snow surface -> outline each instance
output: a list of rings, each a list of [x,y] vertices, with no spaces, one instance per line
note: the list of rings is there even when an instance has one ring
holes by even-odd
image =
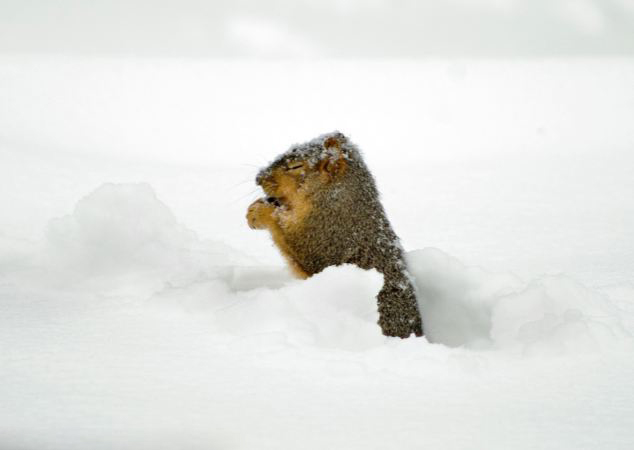
[[[270,448],[627,449],[634,447],[634,238],[633,171],[634,62],[625,60],[397,64],[337,63],[297,66],[168,61],[145,62],[20,59],[0,60],[0,121],[0,198],[4,206],[0,227],[0,449]],[[333,267],[305,281],[292,279],[265,233],[248,230],[244,217],[258,168],[291,144],[338,127],[362,149],[382,191],[386,209],[406,249],[408,262],[418,288],[426,338],[401,340],[380,335],[374,298],[382,283],[381,274],[349,266]],[[377,109],[361,100],[371,92]]]

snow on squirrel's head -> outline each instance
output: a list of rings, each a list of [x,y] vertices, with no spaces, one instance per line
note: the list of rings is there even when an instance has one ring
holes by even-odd
[[[360,155],[358,150],[341,132],[335,131],[333,132],[321,135],[303,144],[296,144],[292,146],[285,152],[281,154],[272,162],[266,167],[259,171],[256,177],[256,184],[260,185],[263,180],[272,175],[273,171],[280,169],[294,170],[300,164],[304,165],[304,169],[318,169],[333,172],[337,169],[333,166],[343,161],[351,162],[360,159]]]
[[[342,133],[335,131],[317,137],[305,143],[293,145],[285,152],[281,154],[271,163],[266,167],[259,171],[256,177],[256,184],[261,186],[270,199],[283,199],[299,189],[307,193],[344,179],[351,172],[355,172],[359,169],[367,171],[359,151]]]

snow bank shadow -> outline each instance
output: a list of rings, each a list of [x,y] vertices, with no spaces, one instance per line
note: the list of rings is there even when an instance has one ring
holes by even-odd
[[[425,330],[430,340],[452,346],[463,346],[474,349],[503,349],[527,355],[538,354],[551,354],[584,353],[606,350],[624,343],[630,335],[621,322],[622,311],[604,294],[588,288],[565,276],[547,276],[534,280],[527,284],[511,274],[491,273],[476,267],[467,267],[456,259],[436,249],[425,249],[411,252],[407,255],[409,267],[416,281]]]
[[[197,316],[208,323],[209,331],[260,349],[283,346],[310,346],[359,351],[380,347],[395,340],[382,336],[377,325],[376,296],[382,284],[382,276],[375,271],[366,271],[350,266],[332,267],[305,281],[293,280],[286,270],[259,266],[250,258],[219,242],[200,241],[191,230],[178,223],[170,209],[158,199],[148,184],[106,184],[79,201],[72,214],[52,220],[47,230],[43,264],[68,285],[79,286],[89,291],[123,291],[141,301],[148,311],[179,312]],[[510,274],[497,274],[470,267],[436,249],[411,251],[407,256],[410,270],[416,282],[426,335],[430,342],[476,350],[503,350],[526,355],[583,353],[606,350],[629,340],[629,334],[620,321],[620,312],[605,295],[585,287],[565,277],[545,277],[527,284]],[[419,339],[421,347],[427,340]]]

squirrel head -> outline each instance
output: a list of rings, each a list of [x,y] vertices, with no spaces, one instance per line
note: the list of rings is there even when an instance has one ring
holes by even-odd
[[[305,144],[293,146],[286,152],[278,156],[270,165],[259,172],[256,178],[256,184],[262,187],[267,196],[284,204],[299,193],[303,196],[309,196],[334,184],[346,174],[351,157],[351,149],[347,147],[347,140],[345,136],[337,131],[319,137]]]

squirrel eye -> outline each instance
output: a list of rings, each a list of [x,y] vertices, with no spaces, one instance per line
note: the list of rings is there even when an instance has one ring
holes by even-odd
[[[299,164],[301,165],[291,166],[293,167],[288,167],[287,170],[295,170],[303,167],[303,165]]]

